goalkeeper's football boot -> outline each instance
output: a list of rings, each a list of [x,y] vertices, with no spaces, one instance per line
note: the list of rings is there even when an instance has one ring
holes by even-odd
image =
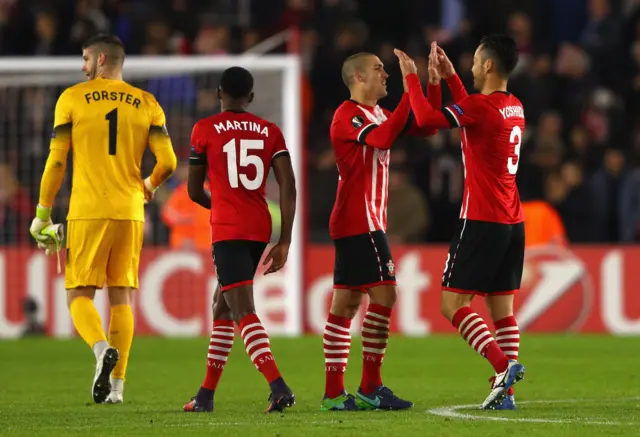
[[[183,411],[188,412],[195,412],[199,413],[204,412],[212,412],[214,409],[214,391],[212,390],[205,389],[201,387],[198,392],[188,403],[183,406]]]
[[[515,399],[514,390],[512,386],[508,391],[501,404],[495,406],[495,410],[517,410]],[[489,380],[492,390],[494,385],[496,377],[492,376]]]
[[[265,413],[278,412],[282,412],[286,408],[292,407],[295,403],[295,396],[291,389],[286,384],[282,378],[278,378],[277,380],[270,384],[272,388],[272,391],[268,399],[269,405],[265,411]]]
[[[414,405],[412,402],[399,398],[386,386],[382,385],[369,394],[364,394],[359,387],[356,394],[356,403],[360,410],[373,410],[377,409],[384,410],[402,410],[410,408]]]
[[[104,402],[111,391],[110,375],[117,362],[119,359],[119,354],[118,350],[110,346],[101,353],[97,361],[95,374],[92,386],[92,395],[94,402],[100,404]]]
[[[123,398],[124,380],[122,379],[110,377],[111,391],[105,401],[106,404],[123,404]]]
[[[359,410],[353,395],[344,392],[338,396],[333,398],[329,398],[325,395],[322,400],[320,408],[320,411],[355,411]]]
[[[495,376],[495,380],[493,386],[489,395],[481,405],[479,409],[494,409],[503,402],[504,398],[508,395],[508,390],[518,382],[524,378],[525,368],[523,365],[514,360],[510,360],[507,369],[503,372]]]

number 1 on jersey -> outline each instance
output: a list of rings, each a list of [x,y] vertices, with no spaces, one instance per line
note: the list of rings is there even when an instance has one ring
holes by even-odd
[[[240,150],[240,158],[238,163],[236,148],[236,140],[232,139],[223,147],[223,151],[227,156],[227,162],[229,183],[232,188],[239,188],[239,181],[246,190],[257,190],[262,184],[264,177],[264,165],[260,157],[249,154],[249,150],[264,150],[264,140],[251,140],[245,139],[239,140]],[[245,168],[249,166],[254,166],[256,170],[256,175],[254,179],[250,179],[244,174],[239,174],[238,170],[239,166]]]
[[[108,139],[109,145],[108,149],[109,151],[109,155],[115,155],[117,147],[117,139],[118,117],[118,109],[116,108],[106,114],[105,118],[109,124],[109,130]]]

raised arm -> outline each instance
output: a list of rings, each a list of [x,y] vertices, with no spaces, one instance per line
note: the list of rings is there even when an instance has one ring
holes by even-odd
[[[432,52],[430,56],[430,63],[434,62],[439,73],[445,80],[452,94],[454,103],[458,103],[467,97],[468,94],[462,82],[456,72],[452,63],[442,48],[438,47],[436,43],[432,43]],[[440,105],[431,105],[435,108],[442,106]]]
[[[381,124],[371,123],[365,125],[357,136],[357,141],[364,145],[379,149],[390,149],[395,141],[404,129],[408,119],[411,107],[408,94],[404,93],[399,104],[388,119]]]

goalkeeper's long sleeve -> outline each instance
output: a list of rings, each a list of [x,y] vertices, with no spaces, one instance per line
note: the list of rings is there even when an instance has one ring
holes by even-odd
[[[172,147],[164,147],[160,148],[153,149],[157,162],[150,177],[150,181],[153,187],[158,187],[168,179],[175,172],[177,165],[177,158]]]
[[[54,202],[56,196],[61,187],[65,175],[68,149],[64,149],[52,148],[48,157],[41,181],[39,201],[39,205],[46,208],[51,208]]]

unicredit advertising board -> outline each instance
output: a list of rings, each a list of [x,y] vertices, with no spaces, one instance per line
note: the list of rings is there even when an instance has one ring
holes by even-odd
[[[522,291],[517,295],[516,313],[522,330],[530,332],[596,332],[623,335],[640,334],[640,278],[635,272],[640,262],[640,246],[582,246],[565,249],[555,247],[531,249],[527,251]],[[190,336],[208,335],[211,324],[211,299],[217,284],[209,253],[180,252],[167,249],[147,248],[143,252],[140,274],[140,288],[135,295],[136,335]],[[323,330],[332,289],[333,246],[305,246],[303,259],[289,264],[284,271],[266,277],[259,271],[254,287],[258,312],[272,335],[320,334]],[[67,311],[63,275],[57,274],[55,258],[47,258],[42,251],[23,249],[0,249],[0,338],[15,338],[23,334],[26,324],[22,304],[28,295],[38,304],[36,319],[44,324],[47,333],[58,338],[76,335]],[[395,333],[417,336],[453,332],[453,328],[439,313],[440,281],[448,249],[444,246],[397,246],[393,248],[395,269],[399,285],[398,303],[392,318],[392,328]],[[96,302],[104,323],[108,323],[108,307],[106,293],[97,291]],[[485,316],[482,299],[477,298],[474,304]],[[355,333],[361,323],[353,323]]]

